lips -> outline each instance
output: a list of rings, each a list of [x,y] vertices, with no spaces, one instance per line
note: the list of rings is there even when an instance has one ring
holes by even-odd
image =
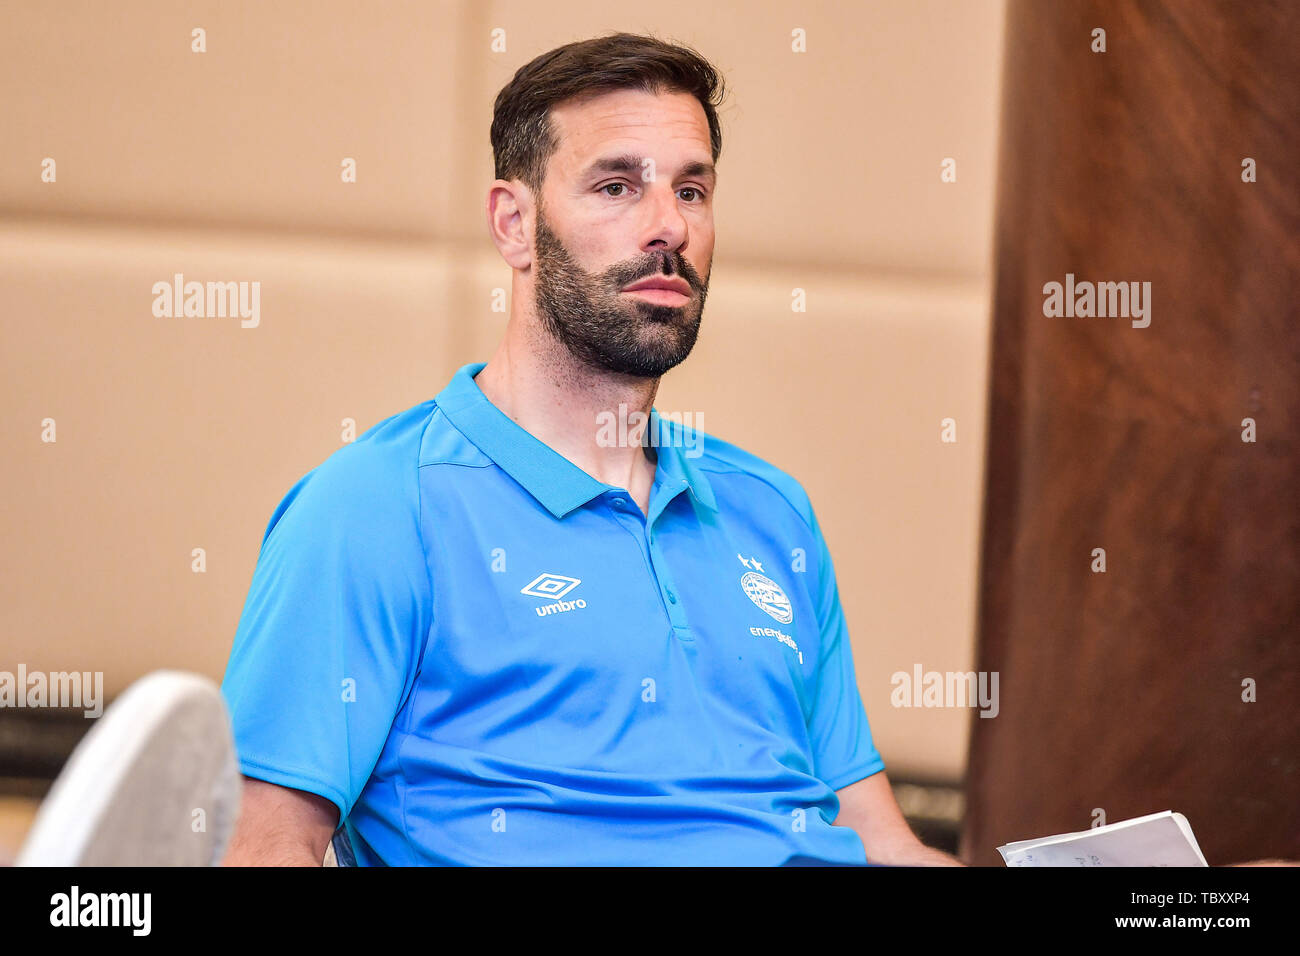
[[[644,292],[657,291],[670,292],[689,297],[692,289],[684,279],[658,276],[643,279],[624,288],[623,292]]]

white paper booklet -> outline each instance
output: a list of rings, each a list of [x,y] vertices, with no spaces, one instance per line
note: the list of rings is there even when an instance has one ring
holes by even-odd
[[[1134,867],[1207,866],[1190,826],[1183,814],[1165,811],[1091,829],[1031,840],[1019,841],[997,847],[1008,867],[1106,866],[1127,866]]]

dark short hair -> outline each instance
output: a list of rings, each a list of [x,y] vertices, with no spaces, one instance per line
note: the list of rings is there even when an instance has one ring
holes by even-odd
[[[539,196],[549,159],[559,145],[550,121],[551,108],[573,98],[624,89],[639,89],[649,93],[680,92],[695,96],[702,106],[709,125],[712,159],[716,163],[721,151],[721,131],[717,110],[726,92],[719,72],[693,49],[641,35],[617,33],[570,43],[538,56],[520,68],[496,97],[491,133],[496,179],[519,179]]]

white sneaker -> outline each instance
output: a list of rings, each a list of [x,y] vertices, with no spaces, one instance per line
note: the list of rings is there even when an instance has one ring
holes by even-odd
[[[17,861],[16,866],[202,866],[219,864],[232,834],[238,813],[241,782],[227,711],[217,684],[200,675],[176,671],[157,671],[133,683],[107,710],[77,746],[40,807]]]

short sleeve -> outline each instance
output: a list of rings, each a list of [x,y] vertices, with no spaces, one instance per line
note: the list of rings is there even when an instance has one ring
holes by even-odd
[[[222,685],[243,775],[315,793],[335,802],[343,821],[362,792],[387,740],[395,718],[410,691],[431,621],[431,592],[420,528],[419,489],[415,456],[407,467],[381,460],[375,445],[351,445],[339,450],[295,485],[277,508],[266,531]]]
[[[809,727],[816,775],[834,791],[885,769],[884,761],[873,744],[869,722],[858,689],[848,629],[840,601],[834,567],[817,520],[813,513],[811,525],[817,548],[817,601],[821,643],[814,702]]]

